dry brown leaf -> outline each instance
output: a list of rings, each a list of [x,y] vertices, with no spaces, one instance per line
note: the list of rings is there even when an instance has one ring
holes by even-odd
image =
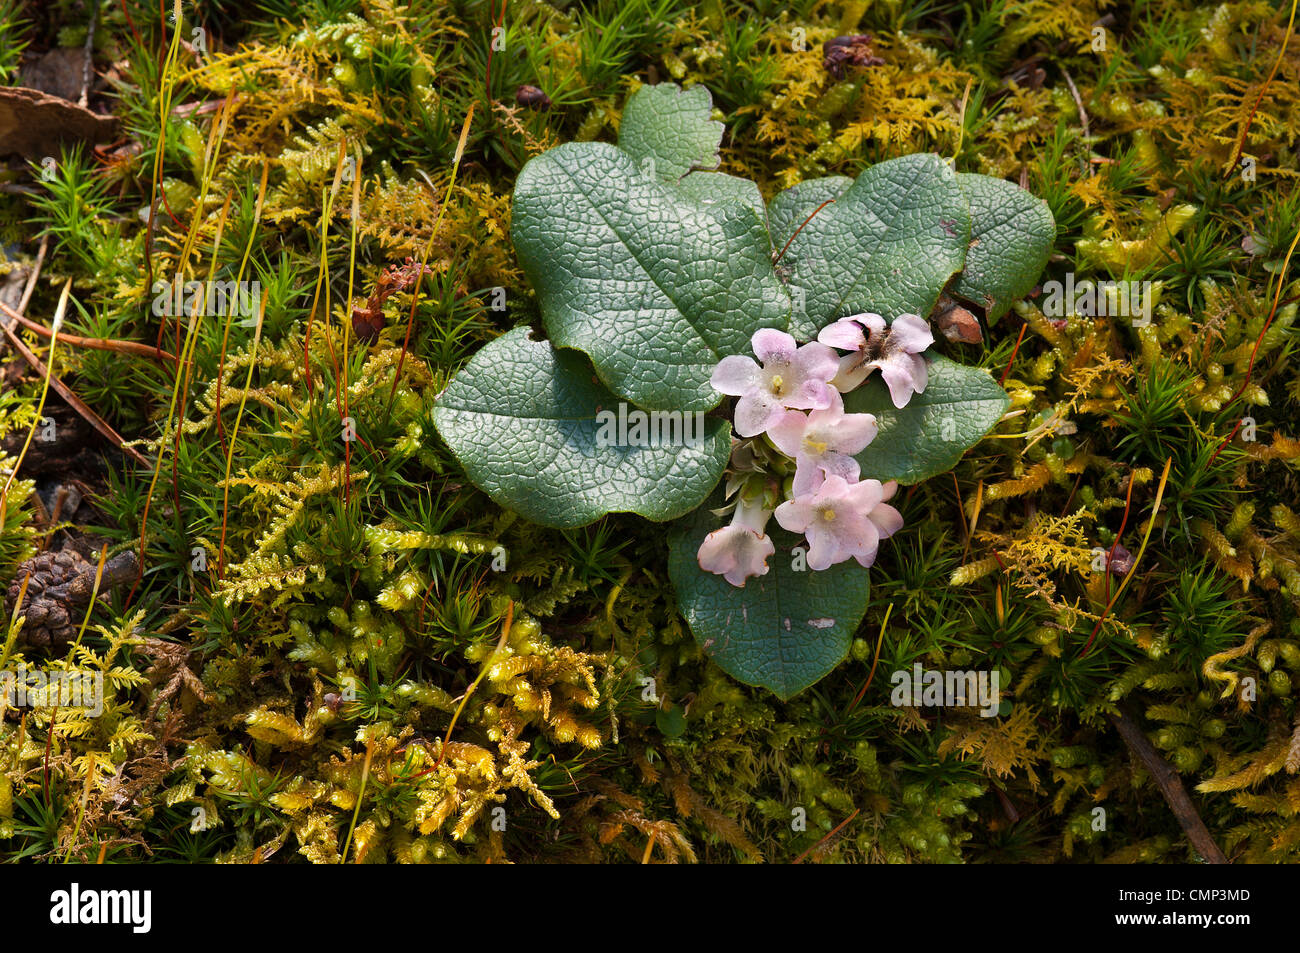
[[[32,160],[58,156],[61,144],[83,141],[97,144],[111,139],[115,136],[116,122],[115,117],[99,115],[66,100],[32,89],[21,87],[0,87],[0,154],[18,154]]]

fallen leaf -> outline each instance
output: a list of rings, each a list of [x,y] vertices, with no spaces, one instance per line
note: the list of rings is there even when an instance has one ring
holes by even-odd
[[[49,156],[58,157],[60,144],[81,141],[97,143],[113,139],[117,122],[112,116],[101,116],[75,104],[39,91],[22,87],[0,87],[0,154],[16,153],[34,161]]]
[[[75,103],[79,100],[83,81],[86,75],[86,52],[82,47],[53,49],[40,56],[29,56],[24,60],[18,76],[19,83],[26,88],[43,92]]]

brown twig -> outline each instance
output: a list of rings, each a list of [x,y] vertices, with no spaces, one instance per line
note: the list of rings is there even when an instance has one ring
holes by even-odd
[[[95,429],[121,451],[131,456],[138,462],[147,467],[153,466],[149,460],[133,448],[124,445],[124,439],[106,422],[57,377],[50,374],[50,386]],[[0,327],[16,351],[22,356],[38,375],[42,376],[46,375],[46,365],[22,341],[14,332],[8,324],[0,323]]]
[[[1062,73],[1067,85],[1079,111],[1080,120],[1083,136],[1085,139],[1090,137],[1090,129],[1089,118],[1087,114],[1080,95],[1068,71],[1062,68]]]
[[[1151,775],[1194,848],[1205,862],[1213,864],[1229,864],[1228,860],[1211,836],[1196,810],[1177,773],[1157,752],[1130,712],[1121,709],[1120,714],[1108,716],[1131,750]]]
[[[801,864],[804,859],[828,841],[836,834],[850,823],[859,814],[861,809],[859,808],[854,810],[852,814],[820,839],[817,843],[804,852],[791,863],[794,865]]]
[[[48,251],[49,241],[49,235],[45,234],[42,238],[38,251],[37,257],[17,309],[19,314],[24,314],[33,294]]]
[[[84,59],[82,77],[82,81],[78,103],[83,109],[87,107],[89,90],[93,71],[93,52],[96,29],[99,16],[99,0],[95,0],[91,5],[91,15],[86,38],[83,47]]]
[[[58,342],[75,347],[110,351],[178,363],[178,359],[173,354],[142,343],[115,339],[89,338],[61,333]],[[29,330],[47,339],[53,336],[52,330],[28,318],[0,302],[0,310]]]

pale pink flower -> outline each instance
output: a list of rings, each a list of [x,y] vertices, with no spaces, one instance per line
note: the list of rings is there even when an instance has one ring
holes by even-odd
[[[773,511],[763,509],[760,498],[748,503],[742,497],[735,508],[732,523],[707,535],[698,550],[697,562],[704,571],[723,576],[732,586],[743,587],[750,576],[763,576],[770,570],[765,560],[775,552],[775,545],[763,531]]]
[[[928,368],[922,353],[935,342],[928,323],[918,315],[901,314],[886,328],[884,317],[870,312],[843,318],[821,330],[818,336],[819,342],[852,352],[841,359],[839,370],[832,383],[841,393],[856,388],[876,369],[880,370],[895,406],[901,408],[907,404],[913,392],[923,392],[928,382]]]
[[[776,520],[784,529],[806,535],[809,545],[807,561],[811,569],[822,570],[853,557],[865,568],[874,564],[880,540],[897,532],[903,525],[902,517],[895,508],[883,502],[893,496],[898,486],[893,480],[885,484],[873,479],[851,484],[839,475],[829,475],[814,493],[782,503],[775,511]]]
[[[761,329],[752,336],[752,347],[762,366],[744,355],[725,356],[713,371],[710,383],[721,393],[739,397],[735,411],[735,432],[742,437],[752,437],[761,433],[778,420],[786,408],[803,409],[821,409],[829,407],[838,396],[829,383],[838,371],[838,357],[828,345],[812,342],[799,347],[791,335],[775,329]]]
[[[851,483],[858,481],[860,466],[852,455],[861,452],[878,433],[876,417],[871,414],[844,414],[842,400],[837,399],[831,407],[806,414],[799,411],[788,411],[774,424],[768,428],[768,436],[777,448],[796,462],[796,471],[793,483],[793,494],[798,498],[816,490],[825,475],[836,475]]]

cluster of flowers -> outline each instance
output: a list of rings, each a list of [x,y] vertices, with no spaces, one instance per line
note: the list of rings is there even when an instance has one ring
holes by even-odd
[[[737,397],[733,431],[743,439],[734,445],[728,493],[738,492],[731,524],[708,535],[697,554],[700,567],[741,588],[749,577],[766,575],[775,546],[764,530],[773,514],[781,528],[807,536],[807,566],[818,571],[853,557],[865,568],[874,563],[880,540],[897,532],[904,525],[900,513],[886,502],[897,491],[896,481],[860,480],[860,466],[852,455],[861,452],[879,431],[873,414],[845,413],[842,395],[862,384],[875,369],[880,371],[895,406],[901,408],[927,385],[927,363],[921,355],[934,341],[928,324],[919,315],[901,314],[888,327],[882,316],[866,312],[841,319],[820,331],[817,341],[799,346],[791,335],[775,329],[758,330],[750,343],[759,362],[740,354],[724,357],[712,373],[712,385],[721,393]],[[789,475],[789,461],[794,461],[793,478],[774,482],[772,475]]]

